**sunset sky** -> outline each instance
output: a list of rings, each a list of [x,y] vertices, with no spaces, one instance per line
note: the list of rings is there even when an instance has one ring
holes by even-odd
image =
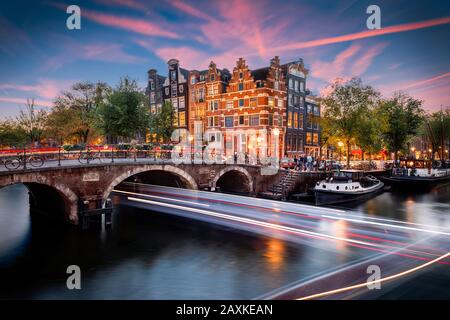
[[[137,80],[144,88],[148,69],[155,68],[163,75],[167,74],[166,63],[169,58],[178,58],[185,69],[207,69],[209,61],[214,60],[219,68],[233,69],[237,58],[244,57],[252,69],[268,66],[270,58],[278,54],[284,63],[301,57],[311,72],[306,85],[317,95],[336,77],[350,78],[357,75],[389,97],[395,90],[402,90],[424,101],[427,110],[436,110],[450,105],[450,1],[356,1],[346,0],[332,1],[316,0],[312,1],[228,0],[195,0],[190,1],[172,0],[145,1],[141,0],[101,0],[68,2],[48,0],[23,1],[17,0],[0,2],[0,118],[15,116],[24,105],[27,97],[35,98],[37,105],[51,108],[53,97],[76,81],[104,81],[114,86],[121,76],[127,75]],[[81,9],[82,30],[67,30],[66,25],[66,6],[77,3]],[[381,8],[382,30],[366,30],[366,7],[376,3]]]

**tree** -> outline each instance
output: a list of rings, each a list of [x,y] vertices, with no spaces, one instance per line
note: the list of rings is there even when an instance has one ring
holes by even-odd
[[[343,140],[346,144],[347,166],[350,166],[350,148],[352,143],[355,143],[358,136],[359,129],[363,124],[364,114],[376,106],[380,96],[380,94],[370,86],[365,86],[359,78],[353,78],[345,83],[338,79],[333,83],[331,92],[321,100],[324,108],[323,116],[325,119],[322,128],[331,132],[337,137]]]
[[[6,120],[4,121],[0,121],[0,146],[21,146],[26,145],[28,136],[26,132],[15,121],[11,120]]]
[[[96,126],[106,135],[110,141],[119,138],[127,140],[140,136],[145,135],[148,125],[148,107],[146,103],[146,97],[139,88],[136,81],[126,77],[121,79],[119,83],[113,91],[100,103],[97,111]]]
[[[398,151],[405,151],[406,147],[413,136],[417,134],[420,126],[423,120],[424,112],[422,105],[422,101],[415,99],[404,93],[399,92],[394,94],[394,97],[383,101],[381,107],[381,111],[385,125],[383,131],[383,136],[389,151],[394,152],[395,160],[398,160]]]
[[[165,142],[170,141],[170,139],[174,129],[173,123],[174,113],[172,105],[170,102],[165,102],[157,113],[153,113],[150,115],[149,126],[149,132],[151,135],[155,135],[157,140]]]
[[[27,99],[26,110],[21,110],[19,114],[16,119],[18,125],[27,135],[29,142],[39,144],[41,140],[45,127],[46,120],[47,116],[47,112],[44,110],[38,110],[35,108],[34,99]]]
[[[448,150],[450,142],[450,107],[445,107],[447,108],[427,115],[419,131],[423,136],[427,137],[428,141],[429,141],[433,151],[432,154],[438,150],[439,152],[439,157],[444,160],[448,154]],[[447,150],[447,155],[445,154],[445,150]]]
[[[70,122],[71,134],[77,136],[82,143],[87,143],[89,139],[94,133],[94,123],[97,109],[100,103],[102,103],[109,90],[107,84],[99,82],[95,84],[90,82],[80,82],[74,84],[70,90],[64,92],[55,100],[54,105],[60,112],[65,113],[66,111],[71,114]]]
[[[382,135],[383,125],[384,125],[381,117],[379,108],[374,108],[366,111],[362,116],[360,120],[360,125],[357,126],[357,139],[356,137],[357,145],[362,149],[362,156],[364,160],[364,152],[369,152],[369,160],[371,160],[372,154],[379,152],[383,146],[383,139]]]
[[[69,141],[74,139],[79,140],[78,130],[77,126],[78,122],[78,116],[75,109],[58,104],[54,106],[52,110],[49,114],[47,118],[45,135],[46,137],[55,139],[60,145],[63,145],[65,141]]]

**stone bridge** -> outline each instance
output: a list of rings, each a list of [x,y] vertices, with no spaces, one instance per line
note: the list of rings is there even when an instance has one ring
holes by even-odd
[[[93,215],[112,206],[109,197],[114,187],[126,180],[139,182],[194,189],[205,189],[214,190],[218,188],[224,191],[255,195],[264,190],[278,179],[281,173],[276,171],[274,175],[267,175],[261,174],[262,167],[250,165],[215,164],[209,165],[183,164],[176,165],[169,163],[156,161],[152,163],[120,162],[104,164],[95,164],[37,168],[11,171],[0,171],[0,188],[11,184],[22,183],[28,187],[30,194],[30,208],[34,211],[50,214],[76,225],[80,224],[86,216]]]

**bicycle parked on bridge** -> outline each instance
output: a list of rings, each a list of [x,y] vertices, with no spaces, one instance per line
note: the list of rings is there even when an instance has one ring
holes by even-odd
[[[38,155],[29,155],[29,156],[19,153],[18,152],[17,156],[8,158],[4,162],[5,167],[10,170],[17,169],[21,166],[26,166],[26,163],[28,163],[33,167],[41,167],[44,163],[44,158]]]
[[[100,163],[101,161],[101,151],[92,151],[91,147],[90,149],[89,147],[86,152],[80,151],[80,155],[78,157],[78,161],[82,164],[88,164],[93,161],[97,159]]]

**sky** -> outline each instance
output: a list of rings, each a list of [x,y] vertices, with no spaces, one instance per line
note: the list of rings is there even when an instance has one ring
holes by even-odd
[[[273,56],[279,56],[282,63],[302,58],[309,71],[307,86],[314,94],[326,93],[328,85],[338,77],[346,79],[356,76],[382,92],[387,98],[400,89],[423,101],[427,111],[435,111],[450,104],[450,0],[423,1],[405,0],[390,1],[320,0],[216,0],[98,0],[69,2],[52,0],[0,1],[0,119],[16,116],[28,98],[34,98],[36,104],[42,108],[51,108],[53,99],[77,81],[103,81],[115,86],[123,75],[136,79],[143,89],[146,84],[147,70],[155,68],[163,75],[167,75],[167,60],[177,58],[183,68],[204,70],[212,59],[219,68],[233,69],[239,57],[244,57],[251,69],[266,67]],[[68,15],[65,10],[72,3],[81,8],[81,30],[70,30],[65,26]],[[368,30],[366,25],[368,5],[377,4],[381,10],[381,30]]]

